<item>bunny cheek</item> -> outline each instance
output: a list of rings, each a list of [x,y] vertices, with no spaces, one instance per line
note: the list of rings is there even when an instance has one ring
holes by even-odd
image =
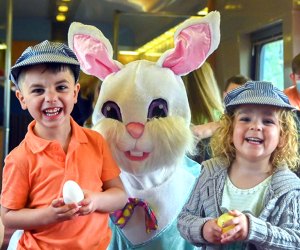
[[[102,119],[95,125],[93,129],[101,133],[106,139],[110,147],[113,156],[122,170],[129,173],[137,175],[153,172],[162,167],[169,168],[178,162],[185,154],[190,147],[193,148],[194,139],[191,131],[183,118],[177,116],[175,117],[169,117],[158,119],[154,119],[150,121],[146,122],[143,134],[137,139],[134,138],[127,132],[126,127],[123,123],[112,119]]]
[[[117,162],[120,167],[125,171],[131,173],[149,172],[146,169],[149,164],[145,164],[152,158],[152,153],[154,149],[153,140],[148,132],[147,125],[142,135],[137,139],[133,138],[128,132],[125,125],[117,120],[103,118],[95,125],[93,129],[97,131],[103,135],[107,141],[111,150],[113,156]]]
[[[167,118],[154,119],[146,123],[144,133],[138,140],[134,140],[128,133],[124,133],[121,139],[117,141],[111,141],[111,148],[115,148],[112,151],[120,166],[125,171],[137,175],[150,173],[162,168],[172,168],[184,157],[187,148],[192,147],[193,141],[193,134],[186,124],[184,119],[177,117],[165,117]],[[130,157],[128,157],[128,151],[133,152],[141,157],[145,153],[149,153],[148,157],[140,161],[134,160]]]

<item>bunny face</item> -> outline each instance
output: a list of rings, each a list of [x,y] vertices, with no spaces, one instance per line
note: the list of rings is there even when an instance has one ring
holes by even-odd
[[[101,90],[93,115],[94,129],[102,133],[107,140],[114,156],[122,169],[127,172],[137,175],[147,174],[160,168],[173,166],[192,146],[193,142],[193,137],[189,128],[190,120],[190,111],[184,85],[180,77],[176,75],[168,68],[162,68],[154,63],[146,61],[137,61],[127,65],[119,71],[111,75],[105,79],[102,85]]]
[[[143,60],[130,63],[119,71],[110,76],[103,82],[100,93],[93,116],[93,123],[96,124],[101,117],[115,118],[110,116],[105,109],[106,103],[116,101],[119,109],[118,119],[124,123],[135,122],[145,123],[156,116],[160,117],[173,116],[179,116],[183,118],[187,124],[190,124],[190,113],[188,101],[184,85],[180,77],[176,75],[168,68],[162,68],[151,62]],[[157,101],[153,103],[156,99]]]
[[[157,63],[140,60],[124,66],[119,62],[112,59],[113,50],[109,41],[96,27],[75,22],[71,24],[68,35],[68,42],[79,60],[82,69],[85,73],[96,76],[103,81],[100,93],[93,116],[94,129],[103,134],[109,143],[114,156],[122,169],[135,175],[143,175],[161,169],[175,167],[178,162],[182,160],[185,153],[192,148],[193,137],[189,128],[190,118],[190,111],[184,86],[180,77],[200,67],[211,53],[217,48],[220,40],[220,13],[215,11],[202,18],[187,20],[177,28],[174,37],[175,47],[163,53]]]

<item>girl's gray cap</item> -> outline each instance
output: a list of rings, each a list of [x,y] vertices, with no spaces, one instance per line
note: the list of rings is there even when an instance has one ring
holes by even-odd
[[[57,63],[66,64],[70,65],[75,77],[75,82],[77,82],[79,77],[80,69],[80,65],[76,56],[74,52],[66,45],[62,43],[55,42],[51,42],[46,40],[36,45],[28,47],[17,60],[15,65],[11,69],[9,78],[17,87],[18,76],[22,67],[27,66],[46,63]]]
[[[243,85],[231,91],[226,95],[224,99],[225,107],[225,113],[232,113],[234,109],[237,105],[248,104],[257,104],[274,106],[294,110],[296,107],[291,106],[287,96],[270,82],[258,81],[248,81]]]

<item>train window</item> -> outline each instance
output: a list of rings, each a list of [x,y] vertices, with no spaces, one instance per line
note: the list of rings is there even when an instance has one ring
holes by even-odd
[[[277,87],[283,91],[284,85],[284,70],[283,57],[284,59],[283,50],[282,25],[280,22],[279,24],[273,25],[265,29],[255,32],[251,36],[252,50],[251,79],[259,80],[270,81]]]
[[[281,38],[280,40],[267,43],[262,46],[261,50],[259,66],[259,80],[263,80],[270,81],[275,84],[279,88],[282,90],[284,86],[283,54],[283,41]]]

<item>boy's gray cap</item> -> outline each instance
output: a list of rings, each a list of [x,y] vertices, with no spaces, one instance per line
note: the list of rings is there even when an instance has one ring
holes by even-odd
[[[248,81],[243,85],[231,91],[226,95],[224,99],[225,107],[225,112],[230,114],[237,105],[248,104],[254,104],[269,105],[294,110],[296,107],[291,106],[287,96],[280,90],[274,86],[271,82],[257,81]]]
[[[11,69],[9,78],[17,87],[18,76],[22,67],[32,65],[46,63],[57,63],[68,64],[70,65],[75,77],[75,83],[78,80],[80,71],[80,65],[76,56],[74,52],[66,45],[62,43],[55,42],[51,42],[46,40],[34,46],[28,47],[17,60],[15,65]]]

